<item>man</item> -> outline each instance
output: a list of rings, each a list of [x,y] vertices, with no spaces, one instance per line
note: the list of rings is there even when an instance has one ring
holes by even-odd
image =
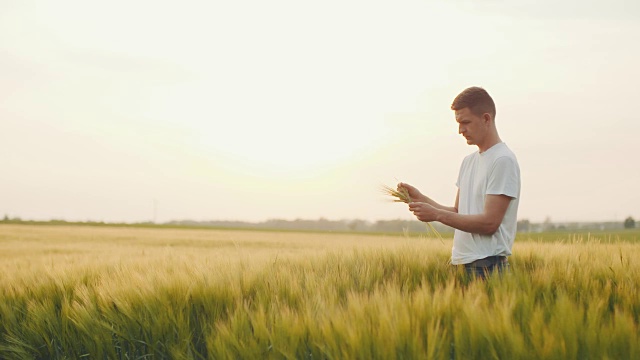
[[[455,265],[464,265],[467,273],[483,277],[496,270],[501,272],[510,266],[506,257],[510,255],[516,233],[517,213],[520,194],[520,169],[515,155],[499,137],[495,122],[496,110],[494,101],[484,89],[477,87],[471,87],[460,93],[454,100],[450,108],[454,111],[460,134],[464,136],[468,145],[477,145],[478,151],[464,157],[456,184],[458,189],[454,207],[450,207],[439,204],[421,193],[417,188],[405,183],[398,184],[398,189],[405,188],[413,200],[408,207],[418,219],[424,222],[437,221],[455,228],[451,262]]]

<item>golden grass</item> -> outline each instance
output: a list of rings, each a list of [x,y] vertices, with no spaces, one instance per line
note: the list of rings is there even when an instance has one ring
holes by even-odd
[[[491,277],[485,282],[472,281],[446,263],[450,255],[451,238],[445,248],[433,241],[419,241],[401,236],[376,236],[245,231],[137,229],[77,227],[1,226],[0,231],[0,345],[0,358],[17,359],[111,358],[233,359],[242,358],[293,359],[434,359],[507,358],[511,359],[640,358],[640,244],[628,243],[597,243],[578,235],[563,243],[516,242],[511,260],[512,272],[503,278]]]

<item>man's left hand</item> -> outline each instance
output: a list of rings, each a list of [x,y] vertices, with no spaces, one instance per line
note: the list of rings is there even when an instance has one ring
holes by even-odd
[[[419,221],[427,222],[436,221],[438,210],[434,207],[426,203],[418,202],[413,202],[409,204],[409,210],[416,216]]]

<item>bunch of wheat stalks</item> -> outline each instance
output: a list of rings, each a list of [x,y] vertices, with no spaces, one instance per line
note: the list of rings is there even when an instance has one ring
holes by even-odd
[[[391,187],[386,185],[382,185],[381,191],[385,194],[394,197],[393,201],[396,202],[411,203],[412,200],[406,188],[402,187],[397,190]],[[436,235],[440,240],[440,241],[444,243],[441,235],[430,222],[427,222],[427,226],[429,231]]]

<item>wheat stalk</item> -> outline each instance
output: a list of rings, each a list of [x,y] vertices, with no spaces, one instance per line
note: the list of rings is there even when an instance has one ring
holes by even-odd
[[[384,194],[394,197],[393,202],[399,202],[408,203],[412,202],[412,200],[408,192],[405,188],[401,188],[401,190],[397,190],[391,187],[386,185],[382,185],[381,190]]]
[[[407,189],[403,187],[398,190],[386,185],[381,185],[381,191],[386,195],[388,195],[394,198],[392,201],[395,202],[411,203],[412,201]],[[441,235],[430,222],[426,222],[429,231],[436,235],[436,236],[442,243],[444,245],[443,239]]]

